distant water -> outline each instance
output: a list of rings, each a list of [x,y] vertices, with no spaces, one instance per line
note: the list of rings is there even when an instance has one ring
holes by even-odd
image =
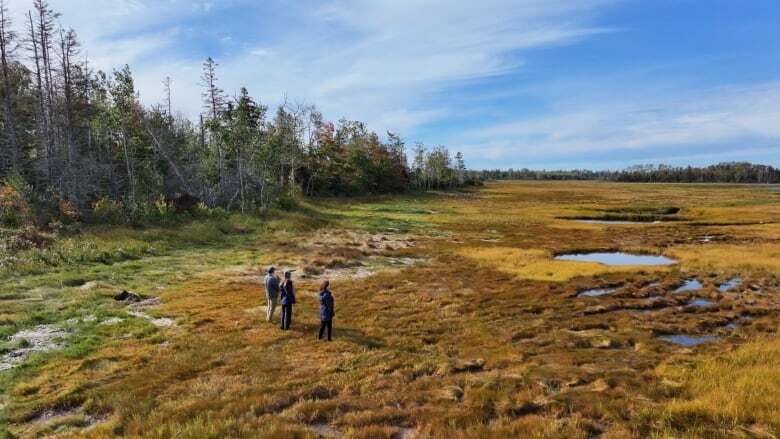
[[[742,281],[743,280],[739,277],[735,277],[728,280],[719,286],[718,288],[720,292],[727,292],[741,285]]]
[[[557,255],[554,259],[559,260],[589,262],[595,262],[607,265],[614,266],[643,265],[671,265],[678,262],[673,259],[663,256],[633,254],[622,252],[593,252],[589,253],[577,253]]]
[[[688,291],[693,291],[701,289],[703,286],[699,280],[695,279],[689,279],[684,281],[682,285],[673,291],[673,293],[680,293]]]
[[[704,336],[695,336],[679,334],[677,335],[672,335],[660,336],[659,339],[675,344],[689,347],[716,341],[720,338],[713,336],[706,335]]]
[[[637,221],[615,220],[577,220],[577,222],[591,224],[604,224],[613,225],[650,224],[655,224],[660,222],[658,221]]]
[[[577,294],[578,297],[598,297],[613,294],[617,289],[591,289],[589,290],[583,291]]]

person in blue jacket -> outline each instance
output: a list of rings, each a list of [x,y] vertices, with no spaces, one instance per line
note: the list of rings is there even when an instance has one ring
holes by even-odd
[[[329,288],[329,281],[326,280],[321,283],[319,292],[320,298],[320,314],[321,326],[320,326],[318,339],[322,339],[325,329],[327,329],[327,340],[331,342],[332,328],[332,321],[335,314],[333,296]]]
[[[284,274],[284,280],[280,286],[281,300],[281,330],[289,330],[291,325],[292,317],[292,309],[296,301],[295,297],[294,284],[292,280],[292,271],[286,271]]]

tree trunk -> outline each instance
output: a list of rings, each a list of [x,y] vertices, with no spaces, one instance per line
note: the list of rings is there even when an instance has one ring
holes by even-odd
[[[48,126],[45,113],[44,95],[41,68],[41,60],[38,49],[38,42],[36,38],[35,26],[33,20],[32,13],[28,10],[28,16],[30,24],[30,36],[32,45],[35,67],[37,98],[37,122],[39,131],[38,136],[40,156],[44,158],[44,165],[47,184],[51,184],[53,178],[53,174],[50,144],[48,140]]]
[[[7,27],[8,22],[5,14],[6,12],[4,2],[0,0],[0,68],[2,69],[3,95],[3,103],[4,129],[7,133],[9,153],[9,169],[13,171],[18,170],[20,153],[17,135],[14,110],[14,93],[10,83],[11,79],[9,72],[8,58],[10,47],[9,35]]]

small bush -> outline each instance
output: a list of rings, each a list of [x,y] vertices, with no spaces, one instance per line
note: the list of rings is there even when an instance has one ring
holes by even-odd
[[[22,193],[9,183],[0,187],[0,224],[12,227],[20,227],[24,225],[32,223],[32,217],[29,205]]]
[[[282,196],[275,203],[277,208],[281,210],[287,211],[291,211],[298,207],[298,203],[296,199],[292,197],[286,196]]]
[[[211,209],[203,202],[198,202],[193,209],[193,216],[194,216],[198,218],[202,218],[209,217],[211,214]]]
[[[168,219],[173,215],[174,211],[173,207],[165,198],[161,196],[156,200],[153,203],[156,213],[159,219],[164,220]]]
[[[62,200],[58,202],[59,217],[64,223],[69,224],[75,223],[79,221],[80,217],[80,211],[71,201],[67,200]]]
[[[95,222],[106,224],[118,224],[122,222],[124,215],[123,203],[120,201],[115,201],[108,197],[103,197],[94,202],[92,208],[92,215]]]
[[[55,239],[51,236],[43,233],[33,226],[26,226],[7,237],[3,237],[2,246],[6,251],[15,252],[36,248],[44,248],[51,244]]]

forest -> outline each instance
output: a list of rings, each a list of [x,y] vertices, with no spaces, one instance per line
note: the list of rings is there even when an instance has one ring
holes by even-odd
[[[771,166],[741,162],[731,162],[702,167],[677,167],[669,165],[637,165],[618,171],[564,170],[551,171],[522,169],[518,170],[511,169],[505,170],[487,170],[476,173],[472,177],[477,179],[498,180],[597,180],[621,182],[666,183],[730,183],[775,184],[780,183],[780,170]]]
[[[92,68],[74,30],[59,26],[60,16],[45,0],[34,0],[25,23],[12,23],[7,7],[0,0],[0,98],[2,106],[0,121],[0,182],[5,182],[0,195],[0,209],[6,223],[24,222],[26,218],[66,220],[83,219],[142,218],[170,210],[190,210],[196,207],[245,212],[268,206],[287,205],[298,196],[349,196],[447,188],[467,184],[463,157],[441,146],[427,150],[423,144],[415,144],[411,166],[407,162],[404,140],[396,133],[388,133],[385,141],[359,121],[343,120],[329,123],[313,105],[284,103],[273,110],[252,97],[245,87],[232,98],[219,86],[218,63],[209,57],[202,65],[203,112],[195,122],[172,110],[170,77],[160,79],[165,98],[162,104],[147,106],[141,103],[129,65],[109,73]]]

